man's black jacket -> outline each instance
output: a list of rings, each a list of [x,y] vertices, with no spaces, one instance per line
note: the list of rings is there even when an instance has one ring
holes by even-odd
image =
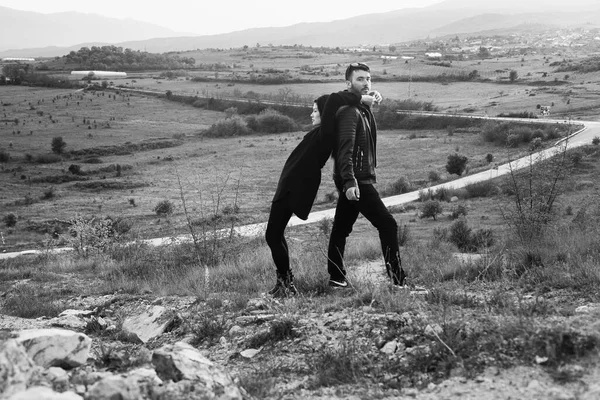
[[[335,129],[335,114],[340,107],[346,105],[358,105],[362,97],[347,91],[341,91],[330,95],[324,107],[321,117],[321,125],[314,128],[305,135],[303,139],[292,152],[285,164],[282,171],[273,201],[288,201],[291,209],[299,218],[306,220],[316,197],[321,180],[321,171],[331,154],[334,143]]]

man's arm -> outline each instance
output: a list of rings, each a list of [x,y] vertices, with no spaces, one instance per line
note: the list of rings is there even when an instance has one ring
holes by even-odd
[[[326,103],[325,103],[321,117],[321,131],[322,143],[319,150],[318,161],[321,168],[324,166],[331,153],[334,144],[335,128],[335,122],[336,114],[340,107],[347,105],[358,105],[362,98],[358,95],[348,91],[339,91],[341,92],[331,93]]]
[[[347,192],[349,188],[357,188],[358,185],[354,175],[353,162],[353,155],[355,144],[356,129],[359,119],[357,111],[354,107],[345,107],[339,111],[337,116],[338,124],[338,131],[336,147],[337,148],[336,157],[336,161],[342,182],[344,192]]]

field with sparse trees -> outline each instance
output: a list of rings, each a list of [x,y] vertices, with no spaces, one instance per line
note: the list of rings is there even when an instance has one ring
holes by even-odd
[[[182,53],[197,67],[134,72],[125,79],[71,83],[73,88],[9,85],[0,87],[0,252],[39,249],[39,254],[0,260],[0,329],[47,326],[49,319],[70,308],[89,309],[108,324],[88,323],[81,330],[94,339],[89,364],[71,370],[66,390],[77,391],[77,379],[91,371],[126,375],[151,364],[148,354],[162,345],[184,340],[229,372],[249,398],[447,398],[458,392],[493,398],[593,398],[600,375],[600,336],[593,322],[600,316],[600,198],[600,139],[501,177],[493,177],[496,166],[549,147],[581,128],[577,120],[597,120],[600,75],[571,67],[568,82],[554,83],[554,76],[533,76],[538,69],[550,72],[548,56],[451,61],[450,67],[412,60],[412,64],[383,62],[374,54],[349,54],[313,49],[258,48]],[[300,296],[274,300],[263,294],[275,283],[275,270],[264,238],[236,236],[233,228],[266,221],[282,165],[309,127],[312,100],[316,95],[341,89],[343,65],[358,58],[373,66],[374,87],[384,95],[384,102],[374,110],[379,123],[377,187],[384,197],[418,191],[418,201],[389,208],[398,223],[402,263],[409,276],[409,289],[397,290],[388,285],[376,231],[360,217],[348,241],[349,288],[340,292],[328,287],[325,256],[331,220],[288,228],[291,262]],[[173,316],[163,332],[143,343],[124,328],[126,319],[148,305],[163,305]],[[314,211],[335,207],[330,160],[325,167]],[[490,180],[455,189],[431,190],[434,185],[480,172],[490,173]],[[154,247],[144,240],[186,234],[191,240]],[[48,61],[46,73],[58,82],[62,73]],[[550,117],[540,117],[538,105],[553,105]],[[62,254],[50,251],[59,246],[73,249]],[[441,70],[468,77],[462,81]],[[486,118],[504,113],[502,120]],[[549,125],[540,119],[557,118]]]

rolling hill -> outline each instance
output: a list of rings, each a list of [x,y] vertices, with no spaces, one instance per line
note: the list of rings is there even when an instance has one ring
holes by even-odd
[[[554,0],[521,2],[514,0],[508,0],[499,4],[484,4],[470,0],[448,0],[432,6],[421,8],[407,8],[385,13],[367,14],[347,19],[314,23],[301,23],[285,27],[249,29],[214,35],[194,36],[181,36],[170,30],[138,21],[113,19],[87,14],[65,13],[48,15],[18,11],[0,7],[0,24],[8,29],[23,29],[31,33],[15,42],[13,37],[0,38],[0,49],[9,48],[13,50],[0,52],[0,57],[41,57],[60,56],[84,46],[111,44],[135,50],[144,50],[158,53],[209,48],[227,48],[258,44],[321,46],[353,46],[398,43],[413,40],[461,33],[470,34],[502,30],[507,33],[527,26],[531,29],[546,29],[550,27],[574,27],[599,28],[600,23],[595,16],[600,15],[600,5],[589,0],[573,0],[568,7]]]

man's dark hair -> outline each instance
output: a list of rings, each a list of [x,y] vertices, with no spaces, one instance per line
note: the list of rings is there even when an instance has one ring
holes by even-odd
[[[353,72],[357,70],[362,70],[367,72],[371,72],[369,66],[363,63],[358,62],[354,62],[349,65],[346,70],[345,75],[345,80],[349,81]]]

